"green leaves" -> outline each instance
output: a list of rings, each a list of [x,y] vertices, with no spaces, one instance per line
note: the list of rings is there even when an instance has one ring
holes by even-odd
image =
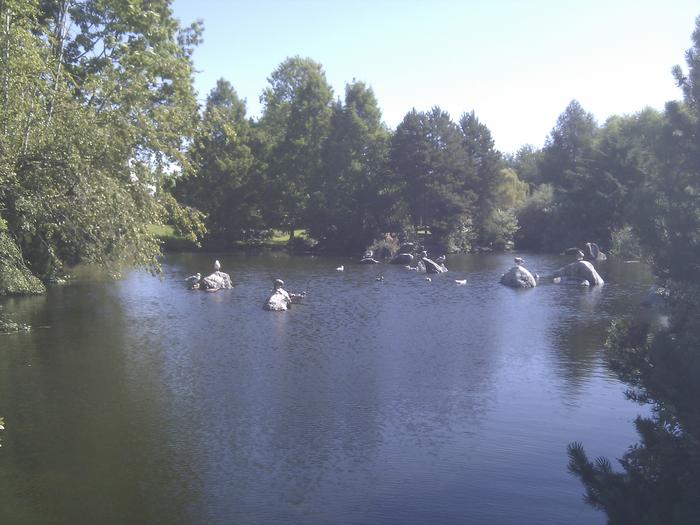
[[[388,168],[389,133],[381,123],[381,114],[373,91],[361,82],[346,85],[345,104],[338,103],[334,106],[330,126],[330,132],[323,149],[321,169],[312,182],[313,190],[306,216],[309,231],[326,249],[352,251],[364,250],[381,229],[386,227],[387,219],[393,210],[393,203],[385,195],[384,189],[392,183]]]
[[[62,274],[64,268],[80,263],[97,264],[116,274],[123,265],[136,264],[156,271],[159,246],[146,227],[162,218],[162,208],[153,196],[175,163],[184,163],[183,146],[197,118],[191,79],[190,46],[196,43],[198,26],[183,30],[172,16],[168,1],[140,2],[105,2],[101,0],[68,0],[61,2],[17,2],[9,0],[0,5],[0,15],[5,22],[0,29],[0,96],[13,104],[0,104],[0,151],[0,207],[9,232],[28,267],[43,279]]]
[[[321,65],[307,58],[294,57],[286,60],[273,72],[269,80],[270,84],[261,98],[265,108],[260,124],[266,138],[269,142],[269,156],[265,159],[268,166],[269,178],[266,208],[268,220],[272,225],[293,231],[295,225],[303,223],[312,190],[313,181],[317,180],[321,169],[321,152],[330,128],[332,91],[327,81]]]
[[[210,236],[219,240],[232,241],[241,239],[248,229],[261,229],[260,205],[261,191],[258,184],[260,176],[259,161],[254,157],[252,149],[255,145],[255,136],[246,115],[245,103],[241,100],[229,82],[221,79],[209,95],[201,124],[194,138],[189,154],[188,167],[174,189],[175,195],[188,205],[196,208],[206,215],[205,220]]]

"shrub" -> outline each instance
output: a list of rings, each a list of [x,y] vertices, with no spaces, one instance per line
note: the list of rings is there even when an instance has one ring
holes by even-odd
[[[389,259],[398,253],[400,247],[400,243],[397,237],[393,235],[387,234],[382,238],[376,240],[368,247],[375,253],[375,258],[385,259]]]
[[[489,215],[484,223],[482,231],[482,243],[496,250],[502,251],[512,249],[514,244],[514,236],[519,227],[517,218],[512,210],[505,210],[495,209]]]
[[[630,260],[639,260],[642,256],[642,251],[640,245],[639,238],[633,230],[631,226],[625,225],[623,227],[613,231],[611,237],[611,245],[610,254],[618,258]]]
[[[460,219],[450,231],[446,234],[446,248],[449,253],[466,253],[470,251],[477,236],[471,218],[465,216]]]

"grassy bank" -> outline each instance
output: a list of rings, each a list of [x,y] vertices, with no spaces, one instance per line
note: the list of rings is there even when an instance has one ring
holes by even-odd
[[[285,249],[290,247],[290,239],[289,232],[284,232],[280,230],[273,230],[270,236],[259,240],[245,241],[241,240],[227,243],[221,242],[205,241],[201,247],[194,243],[177,234],[173,226],[169,225],[151,225],[148,230],[153,234],[161,241],[164,251],[176,252],[205,250],[214,251],[232,251],[250,248]],[[309,239],[304,229],[299,229],[294,231],[294,238],[299,243],[307,243]]]

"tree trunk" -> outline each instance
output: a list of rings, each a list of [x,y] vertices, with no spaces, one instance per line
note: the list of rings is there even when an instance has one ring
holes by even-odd
[[[8,128],[8,121],[9,117],[8,112],[10,71],[9,57],[10,39],[10,12],[4,1],[0,5],[0,12],[3,16],[3,25],[5,44],[3,50],[3,67],[4,71],[3,82],[3,108],[4,112],[2,126],[2,133],[5,138],[7,136]]]

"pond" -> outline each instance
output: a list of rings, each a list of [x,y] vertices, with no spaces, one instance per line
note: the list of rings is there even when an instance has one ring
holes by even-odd
[[[591,289],[545,284],[531,290],[513,290],[497,284],[501,273],[512,264],[513,255],[487,254],[448,257],[449,272],[426,281],[425,276],[394,265],[364,266],[348,259],[267,253],[258,255],[169,254],[161,279],[136,271],[114,282],[82,282],[51,289],[46,296],[3,300],[4,312],[35,327],[31,332],[0,336],[0,414],[6,421],[0,436],[0,518],[5,524],[86,523],[228,524],[233,523],[340,523],[603,524],[607,518],[583,503],[583,485],[567,472],[566,444],[582,440],[590,456],[618,457],[637,439],[632,422],[647,410],[624,399],[625,388],[604,365],[602,342],[611,319],[636,309],[653,279],[643,265],[606,262],[598,267],[607,284]],[[235,288],[212,294],[185,289],[184,278],[196,272],[208,273],[216,257],[232,276]],[[286,312],[265,312],[261,307],[277,276],[284,278],[288,291],[308,291],[305,301]],[[545,275],[567,262],[563,257],[525,254],[527,268]]]

